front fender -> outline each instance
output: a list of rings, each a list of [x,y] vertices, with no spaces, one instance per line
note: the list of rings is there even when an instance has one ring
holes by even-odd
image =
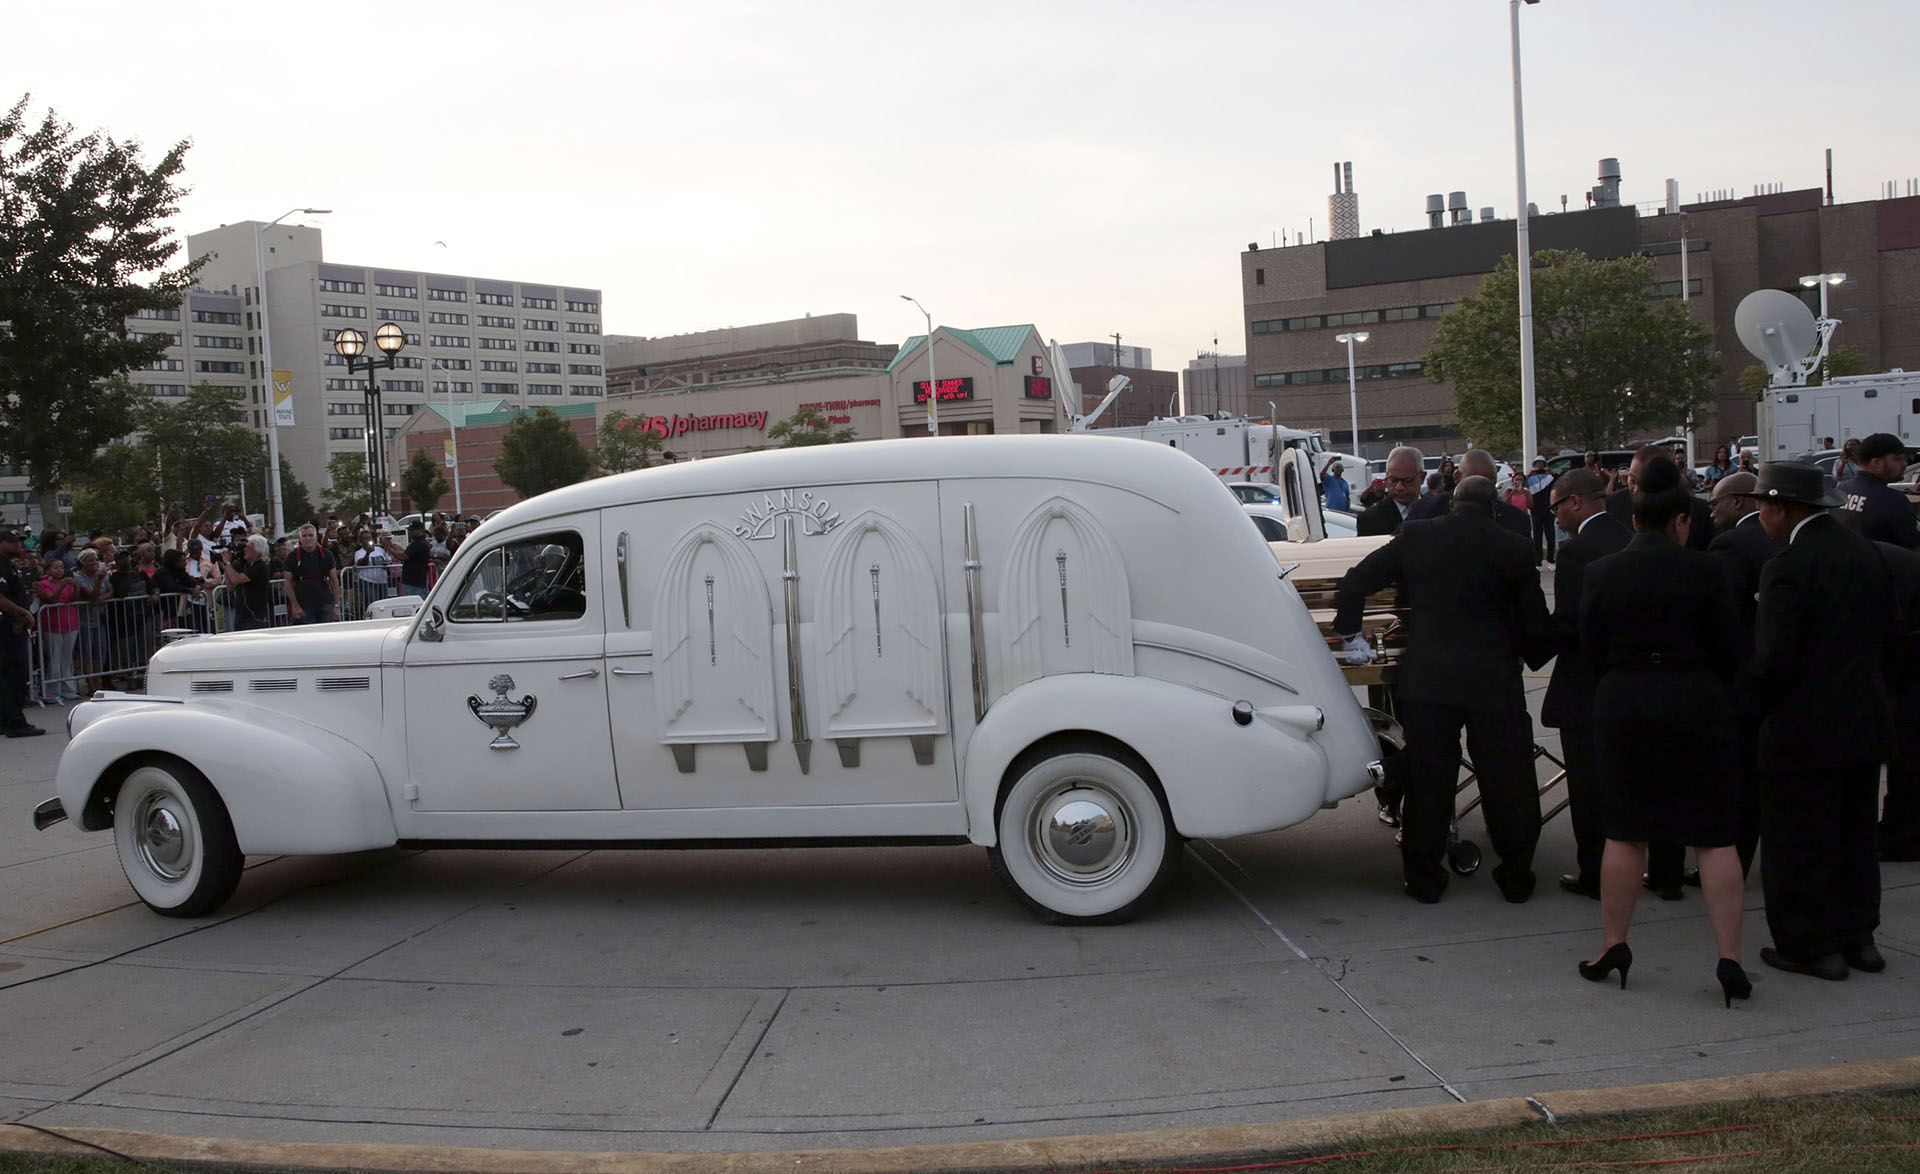
[[[224,802],[242,852],[312,854],[349,852],[394,844],[397,836],[386,789],[376,764],[360,747],[329,731],[275,714],[276,725],[261,725],[258,710],[243,716],[212,705],[115,700],[90,702],[76,710],[76,731],[61,757],[55,782],[62,805],[81,829],[101,830],[112,822],[106,804],[91,801],[102,780],[117,779],[130,757],[157,753],[179,758],[203,773]],[[95,705],[107,708],[97,715],[80,712]]]
[[[996,808],[1005,771],[1022,752],[1047,737],[1085,731],[1123,743],[1144,759],[1160,781],[1176,830],[1189,837],[1225,837],[1272,830],[1303,821],[1324,806],[1331,783],[1328,758],[1318,743],[1317,711],[1310,703],[1261,709],[1246,726],[1235,722],[1231,700],[1158,679],[1095,674],[1067,674],[1041,678],[999,697],[967,742],[963,785],[971,840],[989,846],[997,839]]]

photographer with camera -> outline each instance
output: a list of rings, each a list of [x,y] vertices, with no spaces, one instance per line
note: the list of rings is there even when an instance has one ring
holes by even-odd
[[[269,561],[269,543],[264,536],[254,535],[247,538],[242,552],[230,552],[224,555],[216,549],[224,583],[232,588],[236,630],[250,630],[270,627],[272,616],[271,584],[273,577]]]

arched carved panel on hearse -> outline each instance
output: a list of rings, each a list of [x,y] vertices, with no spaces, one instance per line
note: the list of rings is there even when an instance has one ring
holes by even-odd
[[[765,578],[742,539],[716,525],[703,522],[687,532],[664,559],[653,615],[656,711],[662,741],[676,746],[718,742],[766,743],[778,739],[772,610]]]
[[[894,518],[870,509],[843,525],[822,566],[814,634],[821,673],[821,711],[825,736],[836,739],[944,734],[947,727],[939,584],[921,542]]]
[[[1046,675],[1087,672],[1129,676],[1134,673],[1131,599],[1126,567],[1117,543],[1090,511],[1066,498],[1057,496],[1040,504],[1020,522],[1008,547],[999,600],[1003,636],[1001,693]]]

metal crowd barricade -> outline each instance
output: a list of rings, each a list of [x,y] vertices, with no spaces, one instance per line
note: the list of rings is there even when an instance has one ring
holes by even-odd
[[[46,706],[86,697],[99,688],[144,688],[146,663],[163,641],[161,632],[174,627],[216,634],[238,630],[236,589],[222,584],[196,593],[116,598],[104,601],[35,606],[40,625],[29,635],[29,703]],[[373,601],[401,593],[398,563],[385,568],[342,568],[340,620],[360,619]],[[267,627],[292,625],[285,582],[277,578],[270,583],[271,605]]]
[[[162,629],[208,623],[189,596],[176,594],[109,599],[105,601],[40,606],[39,624],[29,639],[29,701],[44,706],[87,695],[99,688],[143,686],[146,662],[160,643]]]

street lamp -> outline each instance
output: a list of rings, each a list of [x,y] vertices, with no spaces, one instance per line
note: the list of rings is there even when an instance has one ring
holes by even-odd
[[[1522,435],[1521,468],[1529,468],[1531,458],[1538,452],[1530,251],[1528,231],[1528,206],[1524,149],[1519,28],[1520,3],[1537,4],[1540,0],[1510,0],[1512,69],[1516,152],[1517,224],[1516,250],[1517,254],[1521,383]]]
[[[449,444],[451,448],[451,464],[453,471],[453,486],[455,494],[456,515],[463,514],[457,446],[457,429],[456,416],[453,398],[453,371],[436,357],[429,356],[429,380],[431,376],[431,365],[438,365],[441,370],[449,374],[450,378],[447,382],[447,414],[449,429]]]
[[[320,215],[329,214],[331,210],[314,208],[294,208],[256,229],[256,305],[261,336],[261,360],[266,373],[269,391],[267,420],[269,509],[268,514],[275,539],[285,530],[277,434],[279,423],[279,409],[272,362],[265,283],[264,236],[267,230],[294,214]]]
[[[378,369],[393,369],[396,365],[396,357],[406,344],[404,330],[389,321],[376,329],[373,342],[383,357],[376,358],[366,354],[366,336],[352,327],[339,331],[334,341],[334,350],[346,360],[349,376],[364,370],[368,373],[364,407],[366,424],[367,472],[370,492],[369,511],[377,525],[380,518],[388,515],[385,450],[379,389],[373,374]]]
[[[1847,273],[1825,273],[1801,276],[1798,280],[1803,288],[1818,288],[1820,297],[1820,320],[1828,320],[1828,290],[1830,286],[1838,286],[1847,279]],[[1823,384],[1827,380],[1826,357],[1823,349],[1821,364],[1821,376]]]
[[[1352,433],[1351,438],[1353,456],[1363,457],[1360,447],[1357,410],[1357,382],[1354,349],[1355,343],[1365,343],[1370,339],[1370,333],[1365,331],[1343,333],[1336,336],[1336,342],[1346,344],[1349,375],[1350,403]]]
[[[931,316],[917,300],[909,295],[901,294],[901,298],[910,302],[920,309],[926,319],[929,378],[929,391],[927,417],[927,423],[930,435],[938,436],[938,386],[934,366],[934,334]]]

